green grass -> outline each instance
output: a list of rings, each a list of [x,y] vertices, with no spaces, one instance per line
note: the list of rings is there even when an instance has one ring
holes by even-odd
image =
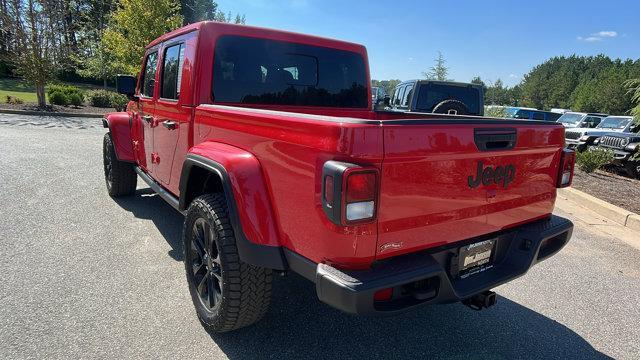
[[[34,86],[20,79],[10,78],[0,78],[0,103],[5,103],[7,95],[22,99],[26,103],[37,103],[37,97]],[[64,83],[64,84],[77,86],[84,90],[91,90],[100,89],[102,87],[88,84],[70,83]]]

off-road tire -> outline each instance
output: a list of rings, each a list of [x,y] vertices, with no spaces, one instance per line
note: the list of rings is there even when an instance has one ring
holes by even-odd
[[[433,109],[432,113],[445,114],[449,114],[453,110],[456,115],[468,115],[470,111],[468,107],[462,102],[458,100],[444,100],[436,105]]]
[[[226,201],[223,194],[206,194],[195,199],[190,205],[186,213],[183,230],[184,259],[186,275],[193,303],[200,321],[209,331],[216,332],[232,331],[255,323],[263,317],[269,308],[272,282],[272,270],[248,264],[241,261],[238,252],[235,235],[230,220]],[[199,232],[196,223],[204,226],[202,218],[212,231],[202,231],[213,236],[213,241],[203,242],[205,248],[210,252],[209,259],[217,258],[216,265],[212,265],[217,275],[213,277],[213,270],[206,269],[206,273],[219,284],[219,288],[215,286],[217,298],[214,307],[204,299],[198,289],[198,279],[204,279],[195,273],[195,268],[200,268],[205,264],[195,246]]]
[[[137,184],[137,175],[134,169],[134,165],[131,163],[118,160],[110,134],[108,133],[104,135],[103,144],[103,161],[105,177],[105,181],[109,195],[112,197],[118,197],[131,195],[135,192]]]

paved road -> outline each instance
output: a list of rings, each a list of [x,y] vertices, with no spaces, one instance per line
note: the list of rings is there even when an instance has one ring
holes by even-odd
[[[345,315],[317,301],[311,284],[296,275],[276,279],[272,309],[258,325],[229,334],[211,335],[202,329],[193,311],[184,278],[180,240],[181,216],[142,186],[134,197],[116,201],[108,197],[104,188],[101,163],[102,130],[97,119],[24,118],[14,115],[0,115],[0,274],[0,358],[178,358],[229,359],[263,358],[286,359],[315,358],[444,358],[455,359],[578,358],[582,359],[619,358],[634,359],[640,354],[640,251],[579,222],[571,243],[558,255],[540,264],[524,277],[498,288],[499,305],[478,313],[458,304],[429,307],[396,317],[366,318]]]

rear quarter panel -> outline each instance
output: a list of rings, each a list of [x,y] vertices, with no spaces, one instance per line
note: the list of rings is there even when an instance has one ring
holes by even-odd
[[[375,223],[343,227],[337,226],[330,222],[324,214],[321,202],[321,187],[322,167],[327,160],[339,160],[380,167],[382,151],[382,133],[378,125],[345,123],[328,121],[329,117],[288,113],[210,105],[202,105],[196,108],[194,140],[195,144],[207,141],[231,144],[252,154],[258,160],[268,190],[268,196],[273,207],[273,218],[267,220],[276,223],[280,244],[316,262],[325,262],[344,267],[356,268],[368,266],[375,256],[375,248],[377,237],[377,228]],[[247,197],[247,206],[254,206],[250,197]],[[245,209],[259,213],[261,209]]]

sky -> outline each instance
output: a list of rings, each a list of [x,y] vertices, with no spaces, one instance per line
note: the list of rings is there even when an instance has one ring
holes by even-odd
[[[369,1],[353,0],[216,0],[221,11],[244,14],[248,25],[279,29],[355,42],[367,46],[372,79],[397,79],[406,80],[418,78],[433,65],[438,52],[442,53],[449,68],[449,77],[457,81],[467,82],[477,75],[489,84],[500,78],[505,84],[512,86],[520,82],[524,74],[550,57],[564,55],[596,55],[602,53],[613,58],[640,59],[640,0],[527,1],[507,0],[484,1],[462,0],[420,1],[416,0]]]

